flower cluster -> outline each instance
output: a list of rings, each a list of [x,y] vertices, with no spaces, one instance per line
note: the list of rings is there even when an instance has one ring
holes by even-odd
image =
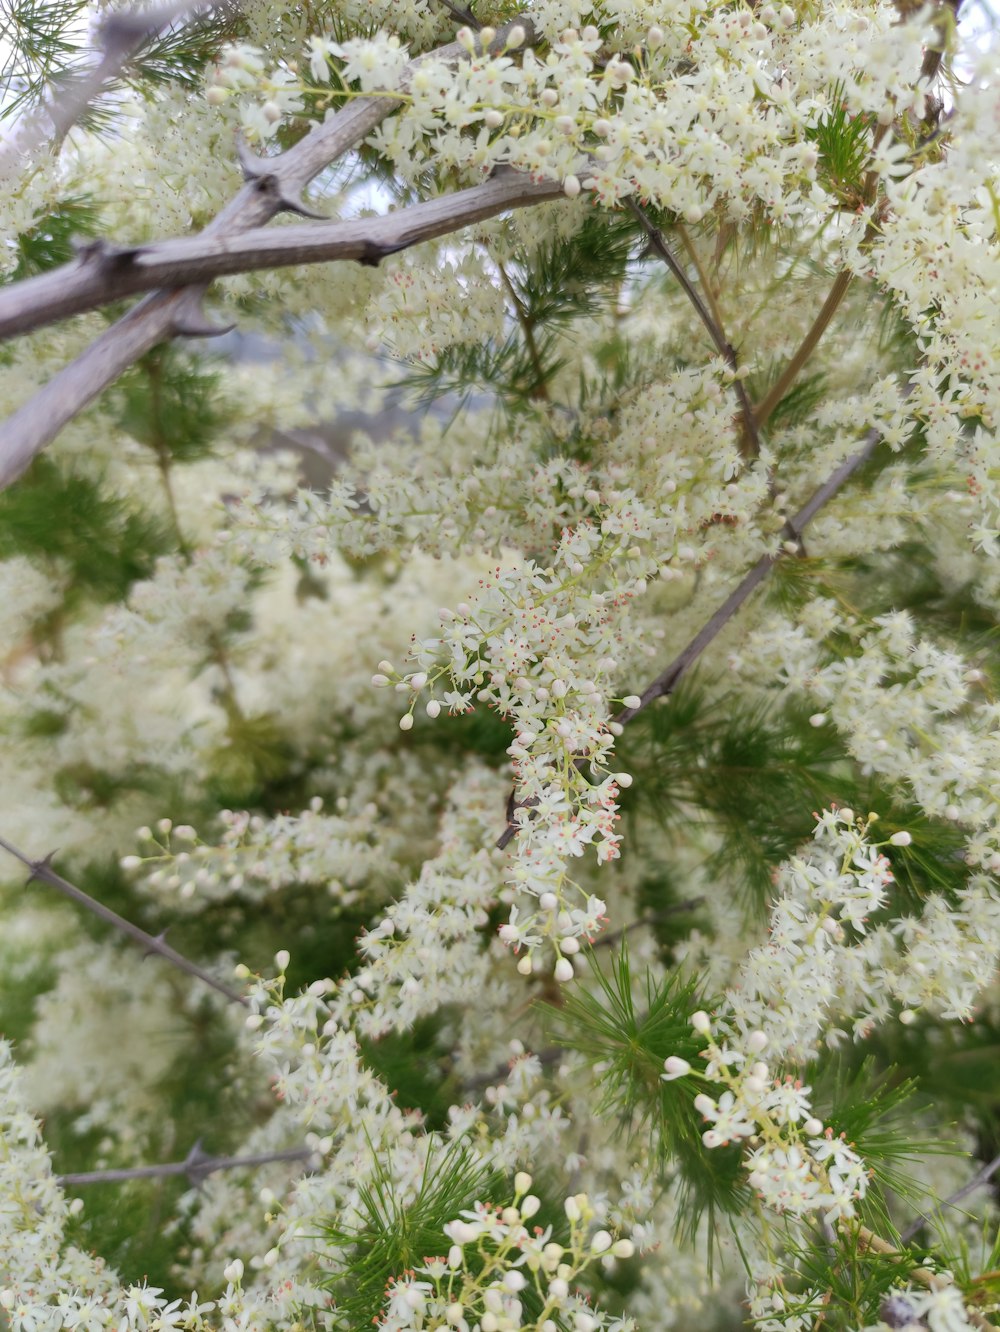
[[[606,1258],[629,1259],[636,1250],[630,1239],[615,1239],[606,1229],[590,1230],[594,1209],[585,1193],[567,1198],[563,1209],[570,1229],[566,1244],[554,1241],[552,1226],[528,1225],[541,1206],[540,1198],[530,1192],[532,1176],[522,1171],[516,1176],[514,1197],[507,1206],[478,1204],[444,1226],[445,1237],[452,1242],[445,1257],[427,1257],[421,1267],[391,1283],[380,1325],[394,1332],[437,1326],[455,1327],[459,1332],[521,1332],[553,1332],[561,1324],[571,1326],[575,1332],[602,1332],[613,1327],[618,1332],[627,1332],[635,1326],[631,1320],[611,1320],[572,1286],[592,1264]],[[527,1314],[527,1301],[538,1310]]]

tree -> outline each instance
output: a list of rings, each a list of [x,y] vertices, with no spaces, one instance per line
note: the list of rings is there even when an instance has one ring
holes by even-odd
[[[106,9],[83,0],[14,0],[6,7],[0,478],[0,911],[0,1310],[12,1330],[429,1329],[823,1328],[990,1328],[1000,1285],[996,1202],[1000,805],[997,673],[1000,368],[1000,95],[993,38],[958,2],[561,0],[231,2]]]

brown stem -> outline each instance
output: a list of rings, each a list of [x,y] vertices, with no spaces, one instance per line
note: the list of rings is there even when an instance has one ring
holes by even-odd
[[[884,1256],[905,1259],[908,1255],[880,1237],[865,1226],[859,1226],[857,1232],[858,1245],[862,1252],[869,1250]],[[952,1276],[932,1272],[923,1267],[915,1266],[908,1273],[908,1277],[930,1290],[939,1290],[954,1285]],[[969,1321],[984,1332],[996,1332],[996,1326],[974,1309],[966,1305],[965,1310]]]
[[[694,638],[679,655],[642,693],[638,707],[623,709],[615,719],[619,724],[625,725],[657,698],[672,693],[681,679],[758,586],[763,582],[777,562],[784,557],[784,552],[762,556]],[[875,429],[869,432],[861,449],[844,461],[818,489],[803,507],[788,523],[788,527],[797,537],[817,513],[873,454],[881,437]]]
[[[838,274],[822,307],[802,342],[763,400],[752,411],[758,429],[765,424],[798,376],[822,337],[847,292],[853,274],[844,269]]]
[[[439,0],[455,19],[477,32],[481,31],[482,25],[472,12],[471,7],[462,8],[451,0]]]
[[[624,726],[657,699],[671,694],[689,669],[769,574],[775,564],[790,553],[784,548],[776,554],[762,556],[674,661],[646,687],[636,708],[623,708],[613,720]],[[873,454],[881,437],[874,428],[868,434],[861,449],[838,466],[797,514],[786,522],[783,530],[793,538],[788,544],[799,543],[802,531],[822,508]],[[533,802],[518,802],[513,792],[507,808],[507,824],[495,843],[498,849],[504,849],[517,835],[521,825],[516,818],[518,809],[529,808]]]
[[[725,339],[725,321],[718,303],[713,285],[709,279],[702,265],[696,248],[683,224],[678,222],[676,228],[686,251],[694,267],[715,323]]]
[[[387,256],[508,211],[564,198],[561,181],[533,182],[523,173],[503,169],[481,184],[373,218],[315,222],[270,229],[256,226],[236,235],[218,235],[209,230],[191,236],[150,242],[135,246],[89,245],[68,265],[0,289],[0,339],[14,338],[62,319],[165,286],[204,286],[218,277],[264,269],[336,261],[355,261],[371,267]]]

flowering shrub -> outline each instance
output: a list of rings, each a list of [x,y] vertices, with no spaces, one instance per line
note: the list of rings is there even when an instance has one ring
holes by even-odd
[[[1000,1305],[997,1169],[1000,766],[995,638],[1000,612],[1000,83],[987,9],[957,0],[527,0],[523,7],[447,0],[255,0],[202,6],[13,0],[3,50],[0,523],[0,1325],[12,1332],[357,1332],[361,1329],[586,1332],[752,1325],[765,1332],[992,1328]]]

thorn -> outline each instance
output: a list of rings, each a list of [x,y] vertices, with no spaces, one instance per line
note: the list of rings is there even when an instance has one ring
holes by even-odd
[[[163,944],[166,942],[166,928],[154,937],[154,943]],[[143,960],[151,956],[158,956],[156,950],[152,948],[147,948],[143,954]]]
[[[184,1161],[185,1173],[192,1186],[197,1188],[202,1183],[209,1172],[205,1171],[203,1163],[211,1159],[208,1154],[203,1151],[200,1137],[192,1146]]]
[[[364,252],[359,256],[357,261],[360,265],[370,267],[378,267],[382,259],[408,247],[404,244],[388,245],[375,243],[369,240],[365,242]]]
[[[31,883],[42,879],[45,871],[52,869],[52,865],[54,858],[58,853],[58,851],[53,851],[42,858],[38,860],[29,862],[31,871],[25,885],[29,887]]]
[[[330,217],[314,210],[298,195],[289,193],[273,167],[278,158],[262,158],[252,152],[242,135],[238,135],[236,141],[237,154],[245,180],[256,184],[262,192],[271,194],[281,210],[312,219],[328,221]]]
[[[262,176],[272,174],[267,160],[260,157],[251,150],[242,134],[236,134],[236,149],[239,162],[246,181],[254,181]]]
[[[279,187],[278,195],[282,210],[307,218],[322,221],[330,221],[329,216],[313,209],[300,198],[287,193]]]
[[[193,291],[186,291],[178,302],[173,322],[173,331],[176,336],[203,337],[220,336],[231,331],[235,326],[234,321],[224,325],[213,324],[203,309],[201,295]]]
[[[101,238],[93,238],[74,236],[70,240],[71,246],[79,262],[96,264],[111,267],[122,266],[132,263],[142,247],[118,247]]]

